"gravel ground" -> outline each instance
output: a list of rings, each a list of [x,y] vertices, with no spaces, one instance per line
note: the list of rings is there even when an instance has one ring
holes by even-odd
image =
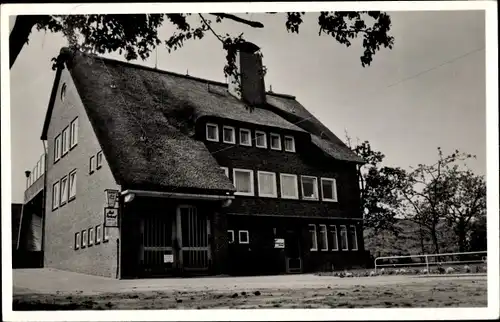
[[[39,270],[15,270],[13,276],[14,291],[13,310],[133,309],[197,309],[216,308],[221,309],[234,308],[238,309],[263,308],[354,308],[369,307],[373,308],[388,307],[487,307],[487,283],[486,276],[445,276],[432,278],[405,276],[388,276],[348,278],[308,275],[293,275],[254,277],[224,277],[123,280],[116,280],[48,269]]]

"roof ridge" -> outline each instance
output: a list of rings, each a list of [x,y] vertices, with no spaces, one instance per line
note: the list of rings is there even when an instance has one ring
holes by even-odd
[[[94,58],[97,58],[112,63],[124,65],[129,67],[141,69],[149,71],[156,72],[163,74],[168,74],[174,76],[180,77],[214,85],[221,86],[227,88],[228,84],[222,82],[189,75],[182,74],[170,71],[151,67],[133,63],[111,58],[103,57],[96,54],[89,54],[79,51],[79,54]],[[267,95],[291,99],[296,99],[296,96],[288,94],[281,93],[277,93],[270,91],[266,91]],[[60,52],[63,54],[68,54],[72,50],[67,47],[63,47]]]

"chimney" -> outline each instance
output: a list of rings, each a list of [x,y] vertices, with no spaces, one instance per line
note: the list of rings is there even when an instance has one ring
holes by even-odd
[[[236,72],[237,72],[238,79],[232,74],[229,79],[228,89],[229,93],[248,104],[252,106],[256,106],[264,104],[266,101],[266,95],[263,71],[262,59],[258,52],[260,48],[254,44],[249,42],[245,42],[236,45],[236,59],[235,63],[237,68]]]

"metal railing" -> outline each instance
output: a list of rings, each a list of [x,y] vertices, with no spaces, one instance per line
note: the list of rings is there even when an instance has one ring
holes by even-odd
[[[425,266],[428,275],[430,271],[430,266],[458,264],[463,264],[486,263],[487,259],[487,251],[479,251],[477,252],[445,253],[437,254],[410,255],[398,256],[377,257],[374,262],[376,273],[378,268],[390,267],[394,268],[403,266],[407,267],[412,266]],[[379,264],[380,261],[388,261],[392,263]],[[401,263],[400,262],[405,259],[409,262]],[[443,260],[447,258],[451,258],[451,260]],[[421,259],[415,262],[414,259]]]

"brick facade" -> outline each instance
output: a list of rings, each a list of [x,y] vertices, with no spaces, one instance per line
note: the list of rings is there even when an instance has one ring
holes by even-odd
[[[44,266],[48,267],[110,277],[116,277],[118,252],[117,244],[118,232],[116,228],[109,229],[109,241],[95,245],[81,249],[75,250],[75,233],[87,230],[98,225],[103,225],[105,200],[104,189],[119,189],[103,155],[103,167],[89,175],[89,160],[92,155],[96,155],[101,149],[71,77],[66,69],[62,69],[60,81],[57,85],[57,93],[47,135],[48,151],[46,181],[47,196],[46,201],[45,240],[44,249],[45,253]],[[55,210],[52,210],[52,194],[53,184],[70,173],[75,168],[77,172],[76,189],[76,198]],[[78,144],[54,164],[54,138],[78,116]],[[61,87],[66,83],[66,94],[63,102],[61,98]]]

